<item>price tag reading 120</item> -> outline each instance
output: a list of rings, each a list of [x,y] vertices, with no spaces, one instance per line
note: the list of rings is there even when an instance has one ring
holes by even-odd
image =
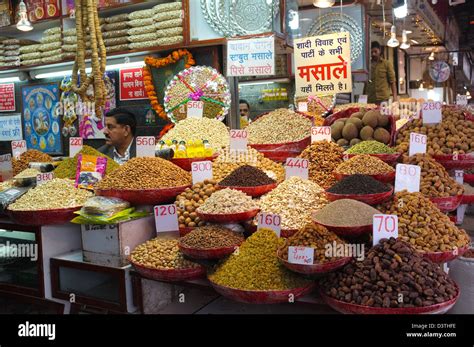
[[[177,213],[177,208],[173,203],[168,205],[159,205],[154,207],[155,217],[156,233],[164,232],[176,231],[180,229],[179,228]]]
[[[83,138],[81,137],[70,137],[69,142],[69,155],[70,157],[74,157],[77,153],[81,151],[83,147]]]
[[[27,147],[26,142],[25,140],[15,140],[11,142],[12,152],[12,154],[14,158],[19,158],[21,154],[27,151]]]
[[[213,180],[212,163],[211,161],[199,161],[197,162],[193,162],[191,166],[192,177],[193,183],[194,184],[205,181],[206,180]]]
[[[53,172],[49,172],[47,173],[41,173],[36,176],[36,184],[39,185],[46,183],[48,181],[49,181],[53,180],[54,176]]]
[[[231,130],[230,131],[230,150],[247,151],[248,135],[246,130],[241,130],[233,129]]]
[[[396,238],[398,237],[398,215],[375,214],[373,217],[373,246],[377,245],[381,239],[393,237]]]
[[[312,143],[318,141],[327,140],[325,141],[331,142],[331,127],[329,126],[316,126],[311,128],[311,141]]]
[[[308,179],[308,174],[309,162],[307,159],[297,158],[287,158],[285,166],[285,169],[286,179],[291,178],[289,177],[295,176],[299,177],[303,179]]]
[[[258,215],[257,222],[258,220],[258,225],[257,229],[267,228],[273,230],[276,234],[279,238],[280,237],[281,227],[281,218],[279,215],[262,212]]]
[[[441,112],[442,106],[441,102],[425,102],[422,106],[422,112],[423,124],[436,124],[441,122],[442,120],[442,114]]]
[[[421,167],[417,165],[397,164],[396,168],[395,187],[394,189],[396,193],[403,190],[406,190],[411,193],[412,192],[419,192],[420,188]]]
[[[156,141],[154,136],[138,136],[137,135],[136,140],[137,157],[155,157],[155,147]]]
[[[411,132],[410,135],[409,152],[409,156],[412,156],[418,153],[422,154],[426,153],[427,141],[427,136],[422,134],[415,133]]]

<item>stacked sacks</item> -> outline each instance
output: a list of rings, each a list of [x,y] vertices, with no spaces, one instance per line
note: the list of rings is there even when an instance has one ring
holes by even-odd
[[[41,63],[44,64],[51,63],[63,60],[62,50],[61,29],[60,27],[56,27],[44,31],[43,36],[40,41],[41,43],[39,49],[41,52]]]
[[[124,14],[121,14],[110,17],[104,19],[105,23],[102,27],[102,34],[107,53],[120,52],[128,50],[128,42],[129,16],[128,12]]]
[[[7,39],[2,42],[2,49],[3,53],[2,58],[0,61],[2,67],[14,67],[20,65],[20,40],[14,39]]]

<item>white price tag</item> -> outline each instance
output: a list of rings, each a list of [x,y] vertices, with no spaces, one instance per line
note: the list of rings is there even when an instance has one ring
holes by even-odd
[[[278,237],[280,237],[281,227],[281,217],[278,215],[263,212],[259,214],[257,219],[258,225],[257,229],[266,228],[270,229],[274,231]]]
[[[53,172],[49,172],[47,173],[41,173],[36,176],[36,184],[39,185],[43,184],[54,179],[54,175]]]
[[[409,154],[409,156],[412,156],[418,153],[422,154],[426,153],[427,141],[427,136],[422,134],[414,133],[410,133]]]
[[[331,142],[331,127],[329,126],[315,126],[311,128],[311,143],[324,140]]]
[[[441,122],[442,120],[442,106],[441,102],[424,102],[422,106],[422,112],[423,124],[436,124]]]
[[[74,157],[77,153],[81,151],[83,147],[83,138],[81,137],[70,137],[69,140],[69,155],[70,157]]]
[[[306,102],[298,102],[297,108],[299,112],[308,112],[308,103]]]
[[[368,96],[366,95],[360,95],[358,101],[358,103],[367,104],[368,98]]]
[[[202,182],[205,180],[213,180],[212,163],[211,161],[198,161],[192,163],[191,168],[193,184],[200,183],[198,182]]]
[[[462,170],[455,170],[455,178],[456,182],[462,185],[464,182],[464,171]]]
[[[159,205],[154,207],[155,219],[156,231],[157,233],[164,232],[175,231],[179,230],[179,226],[176,206],[173,203],[168,205]]]
[[[156,140],[154,136],[140,136],[136,137],[136,149],[137,157],[155,157],[155,150]]]
[[[187,118],[202,118],[203,116],[203,109],[204,103],[201,101],[189,101],[187,104]]]
[[[309,162],[307,159],[297,158],[287,158],[285,166],[285,179],[287,179],[293,176],[295,176],[299,177],[303,179],[308,179],[308,176]]]
[[[295,246],[289,246],[288,249],[288,262],[293,264],[312,265],[314,261],[314,248]]]
[[[393,238],[398,238],[398,215],[376,214],[373,217],[373,246],[377,245],[381,239],[386,238],[395,237]]]
[[[461,225],[463,222],[466,210],[468,205],[467,204],[463,204],[458,207],[456,213],[457,211],[457,225]]]
[[[233,129],[231,130],[230,131],[230,150],[245,151],[247,151],[248,138],[248,134],[246,130],[241,130]]]
[[[456,100],[456,105],[462,106],[466,106],[468,101],[467,99],[467,95],[457,95]]]
[[[27,151],[27,147],[26,142],[25,140],[15,140],[11,142],[12,152],[14,158],[19,158],[21,154]]]
[[[394,191],[397,192],[404,190],[406,190],[409,192],[419,192],[420,188],[421,171],[421,167],[417,165],[397,164],[396,169],[395,186]]]
[[[0,155],[0,173],[2,181],[6,181],[12,178],[13,176],[12,158],[11,154],[6,154],[4,155]]]

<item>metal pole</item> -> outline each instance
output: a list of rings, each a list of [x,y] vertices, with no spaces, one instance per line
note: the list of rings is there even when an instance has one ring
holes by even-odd
[[[232,129],[240,129],[240,119],[239,100],[238,77],[227,77],[229,83],[231,96],[231,108],[228,117],[228,126]]]

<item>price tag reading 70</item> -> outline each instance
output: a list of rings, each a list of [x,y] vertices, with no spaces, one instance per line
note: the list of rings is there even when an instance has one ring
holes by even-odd
[[[398,237],[398,215],[375,214],[373,217],[373,246],[377,245],[381,239],[393,237],[396,238]]]

